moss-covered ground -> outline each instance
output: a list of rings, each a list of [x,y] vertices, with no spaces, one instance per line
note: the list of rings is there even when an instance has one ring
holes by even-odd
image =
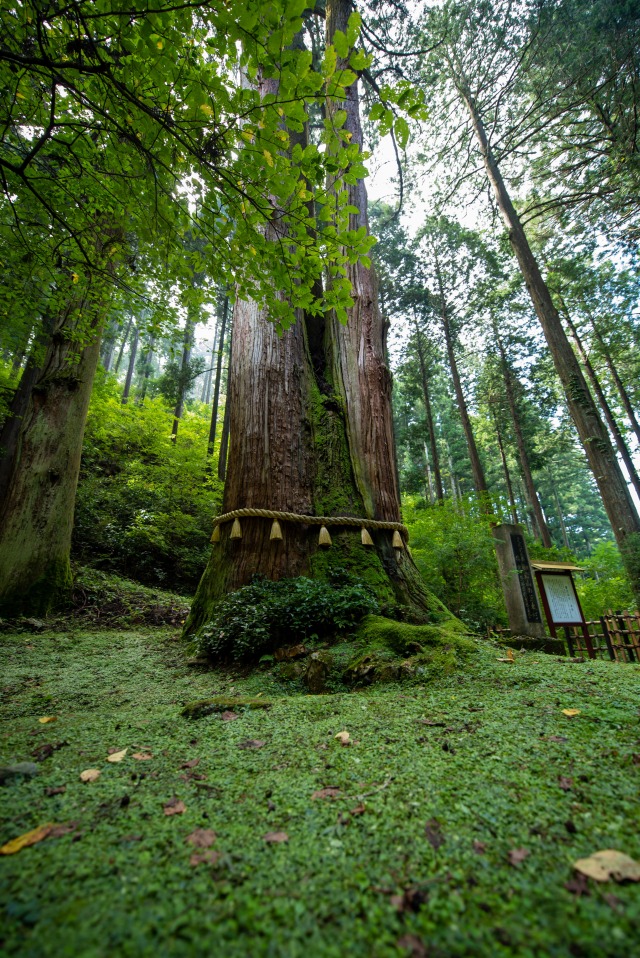
[[[440,956],[640,956],[640,885],[595,884],[576,880],[571,863],[599,849],[614,848],[640,859],[640,667],[599,662],[581,664],[529,652],[510,665],[489,645],[453,673],[421,685],[418,681],[309,697],[283,682],[270,664],[248,675],[206,671],[187,663],[182,645],[171,630],[75,632],[2,635],[2,763],[37,762],[38,776],[14,780],[1,789],[0,844],[47,822],[70,824],[67,832],[0,859],[1,890],[0,951],[6,956],[305,956]],[[265,696],[272,708],[231,710],[191,720],[181,714],[186,704],[215,694]],[[214,830],[216,842],[204,851],[184,841],[197,829]],[[90,767],[101,770],[98,780],[84,785],[79,774]],[[168,816],[163,808],[175,799],[186,809]],[[123,761],[107,763],[109,750],[126,750]],[[266,842],[264,835],[284,832],[289,841]],[[352,743],[343,747],[334,735],[348,730]]]

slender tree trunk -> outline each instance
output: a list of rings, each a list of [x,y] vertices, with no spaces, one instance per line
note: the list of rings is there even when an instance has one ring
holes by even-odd
[[[215,377],[213,402],[207,451],[207,456],[211,457],[214,451],[216,434],[219,402],[222,374],[222,367],[224,352],[225,334],[226,330],[229,306],[229,297],[227,293],[224,299],[220,328]]]
[[[552,548],[553,544],[550,533],[543,512],[533,477],[528,454],[520,420],[511,368],[507,359],[503,343],[495,326],[494,331],[500,355],[506,394],[509,407],[520,464],[525,486],[527,497],[534,515],[534,528],[537,527],[542,542],[545,548]]]
[[[440,468],[439,456],[431,403],[428,379],[426,372],[426,366],[424,354],[424,348],[421,336],[421,332],[415,319],[414,325],[421,376],[422,389],[428,430],[431,461],[435,483],[436,495],[439,500],[444,499],[444,492]]]
[[[220,445],[218,461],[218,477],[221,481],[225,481],[226,477],[231,417],[230,418],[231,408],[231,401],[229,387],[227,389]]]
[[[252,507],[328,516],[348,515],[398,521],[400,513],[391,411],[391,377],[384,361],[385,343],[374,272],[356,263],[348,269],[355,303],[345,327],[333,316],[299,316],[296,324],[279,336],[255,303],[239,301],[235,304],[227,403],[230,408],[230,438],[223,511]],[[209,617],[218,597],[247,583],[256,572],[275,579],[303,574],[324,578],[337,568],[350,569],[370,585],[383,602],[401,602],[426,619],[445,621],[451,617],[425,588],[409,555],[404,551],[396,558],[389,531],[372,532],[374,548],[363,548],[358,530],[331,528],[332,547],[319,550],[317,529],[297,522],[283,523],[283,540],[270,540],[271,521],[263,518],[242,519],[242,539],[230,539],[230,525],[224,526],[199,587],[186,628],[190,633]],[[342,127],[359,147],[362,143],[356,80],[341,103],[327,109],[344,109],[348,117]],[[346,28],[351,6],[346,0],[331,0],[327,6],[328,37]],[[361,182],[351,187],[349,201],[362,212],[352,216],[353,229],[366,224],[366,192]],[[274,81],[262,81],[262,94],[274,92]],[[273,225],[265,227],[268,239]]]
[[[107,324],[106,331],[102,338],[100,357],[102,364],[107,373],[111,369],[117,336],[120,326],[120,321],[113,319]]]
[[[196,320],[192,315],[188,315],[186,320],[185,325],[179,384],[179,389],[174,414],[171,436],[172,441],[176,441],[179,427],[179,423],[183,413],[185,399],[188,388],[188,381],[187,376],[191,357]]]
[[[126,377],[121,401],[123,405],[128,403],[135,367],[139,338],[139,330],[137,324],[134,328],[133,336],[131,342],[129,358]]]
[[[590,315],[590,322],[606,363],[621,400],[625,412],[639,444],[640,444],[640,426],[634,409],[627,391],[620,377],[615,364],[612,359],[610,351],[596,323],[594,318]]]
[[[508,231],[511,244],[519,264],[553,359],[555,368],[563,387],[570,412],[600,492],[605,509],[621,552],[630,581],[636,595],[640,600],[640,519],[619,466],[605,426],[602,422],[583,375],[578,361],[564,331],[559,315],[532,251],[519,218],[513,205],[490,147],[481,118],[468,89],[462,86],[460,92],[469,112],[488,177]]]
[[[429,460],[429,454],[427,444],[424,442],[424,447],[425,465],[427,481],[427,486],[425,491],[428,493],[427,497],[430,504],[432,504],[439,498],[434,495],[434,485],[432,476],[432,472]],[[441,495],[440,499],[443,499]]]
[[[220,327],[220,322],[216,321],[214,332],[214,336],[210,358],[210,363],[206,373],[201,394],[201,401],[207,405],[211,400],[211,389],[213,381],[213,372],[215,364],[215,359],[217,352],[217,346]]]
[[[5,475],[4,494],[0,503],[0,614],[45,614],[65,595],[71,583],[69,558],[75,497],[87,410],[99,356],[100,332],[104,308],[99,295],[88,294],[82,301],[75,292],[68,308],[51,323],[50,334],[41,365],[25,373],[20,399],[21,412],[19,433],[12,447]],[[71,333],[79,313],[94,316],[87,344],[79,348],[74,345]]]
[[[561,299],[563,312],[575,344],[578,355],[586,372],[610,430],[621,458],[626,468],[633,486],[640,499],[640,480],[628,448],[617,422],[610,407],[599,380],[565,304]]]
[[[498,418],[494,411],[492,411],[492,416],[503,469],[507,491],[509,508],[513,523],[518,525],[518,517],[509,468],[504,447],[502,435],[499,424]]]
[[[113,373],[117,376],[119,372],[125,349],[129,339],[130,330],[133,323],[133,316],[130,316],[122,339]]]
[[[138,393],[136,402],[139,406],[143,405],[147,392],[152,369],[152,362],[155,346],[155,336],[150,334],[144,351],[143,368],[140,377],[137,389]]]
[[[470,419],[457,364],[450,324],[444,299],[442,295],[442,286],[439,278],[441,290],[441,320],[445,338],[446,349],[454,386],[458,409],[466,441],[471,466],[475,489],[480,499],[483,511],[487,511],[488,505],[487,500],[488,492],[484,470],[481,462]]]
[[[560,526],[563,543],[567,550],[571,549],[568,537],[566,525],[564,519],[564,514],[563,509],[555,482],[552,478],[549,477],[555,503]]]

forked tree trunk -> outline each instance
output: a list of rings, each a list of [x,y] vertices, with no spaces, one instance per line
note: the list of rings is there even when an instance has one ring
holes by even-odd
[[[228,396],[231,411],[230,443],[222,512],[248,507],[326,516],[346,515],[399,522],[400,514],[391,409],[391,378],[385,362],[383,324],[378,302],[377,281],[373,270],[357,265],[348,268],[355,302],[345,326],[332,317],[299,316],[296,325],[280,336],[253,302],[235,303]],[[282,524],[283,540],[270,540],[271,520],[264,518],[242,519],[242,539],[230,539],[230,523],[224,524],[196,594],[186,630],[191,633],[210,617],[219,597],[249,582],[257,572],[273,579],[306,575],[323,578],[338,567],[353,572],[370,585],[383,603],[407,605],[418,618],[449,619],[451,615],[428,593],[408,553],[395,557],[390,532],[372,532],[374,548],[361,545],[359,529],[331,527],[332,547],[321,550],[318,544],[318,527],[291,522]],[[344,129],[352,134],[351,143],[362,144],[356,80],[339,106],[348,112]],[[327,27],[329,39],[337,29],[345,31],[351,6],[341,0],[327,5]],[[362,182],[351,188],[349,201],[362,212],[352,218],[353,228],[366,223],[366,192]]]
[[[26,377],[19,431],[6,466],[7,481],[0,505],[0,614],[45,614],[64,597],[72,582],[69,559],[75,498],[87,410],[99,357],[100,333],[104,305],[98,301],[80,301],[76,295],[68,308],[51,325],[50,336],[41,365]],[[79,313],[84,313],[83,330],[91,310],[93,314],[85,342],[78,355],[69,335]]]
[[[483,160],[486,172],[508,231],[511,244],[517,259],[552,356],[555,368],[563,387],[569,410],[584,449],[624,562],[635,595],[640,601],[640,518],[634,505],[626,482],[617,461],[609,436],[590,393],[579,363],[564,331],[559,315],[532,251],[518,215],[513,205],[487,138],[482,119],[465,82],[460,78],[459,92],[468,110]]]

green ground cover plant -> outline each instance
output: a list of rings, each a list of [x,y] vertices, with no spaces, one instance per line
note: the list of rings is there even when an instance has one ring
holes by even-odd
[[[38,775],[10,777],[1,792],[0,844],[49,822],[61,827],[40,842],[0,859],[1,951],[8,956],[266,956],[432,956],[615,957],[637,953],[640,925],[640,884],[593,883],[576,877],[572,863],[598,850],[612,847],[639,859],[640,729],[638,723],[639,667],[599,661],[579,663],[527,652],[510,665],[496,646],[483,642],[449,674],[348,690],[338,685],[330,694],[307,696],[271,662],[250,672],[190,666],[175,629],[87,631],[72,624],[36,635],[17,631],[3,636],[2,763],[32,762]],[[185,704],[218,696],[230,707],[191,718],[182,714]],[[270,708],[249,708],[245,700],[268,699]],[[101,772],[95,782],[80,781],[89,768]],[[335,737],[348,731],[347,746]]]

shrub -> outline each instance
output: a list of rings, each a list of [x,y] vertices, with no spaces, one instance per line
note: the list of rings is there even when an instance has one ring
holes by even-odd
[[[198,649],[211,658],[242,660],[255,659],[282,644],[300,642],[312,636],[320,638],[351,631],[364,616],[378,611],[378,605],[372,593],[359,581],[331,585],[323,581],[300,577],[275,582],[261,578],[254,579],[252,583],[228,595],[218,604],[214,618],[201,629],[196,638]]]

